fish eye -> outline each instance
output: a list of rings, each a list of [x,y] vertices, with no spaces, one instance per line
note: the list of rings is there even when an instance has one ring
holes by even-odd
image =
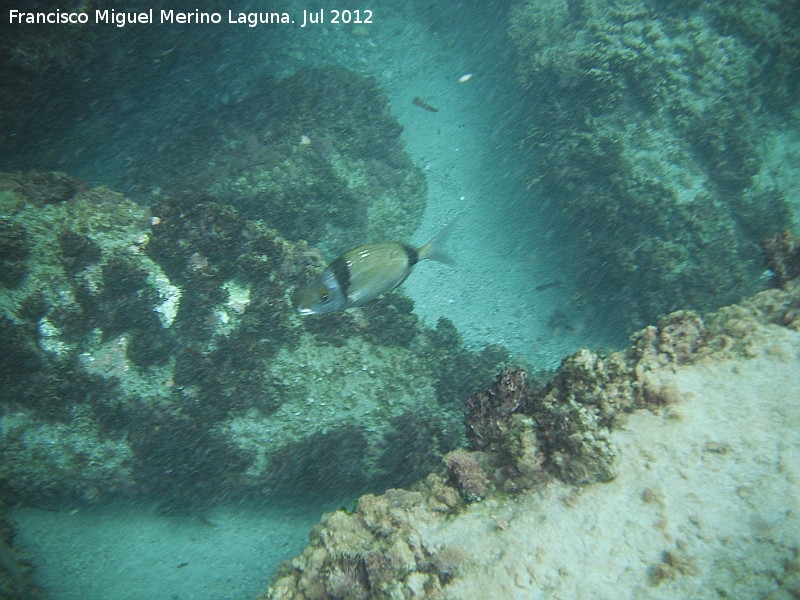
[[[323,302],[327,302],[331,299],[331,295],[330,294],[326,292],[321,297],[321,301]]]

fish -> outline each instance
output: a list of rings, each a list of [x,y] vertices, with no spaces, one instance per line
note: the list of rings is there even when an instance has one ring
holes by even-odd
[[[560,287],[563,283],[559,280],[552,281],[535,286],[535,291],[544,291],[553,288]]]
[[[438,108],[435,107],[429,104],[418,97],[414,97],[412,101],[413,104],[429,112],[438,112]]]
[[[319,315],[361,306],[400,286],[410,274],[416,264],[423,260],[432,260],[451,265],[455,263],[442,247],[455,222],[454,220],[418,249],[411,245],[398,242],[380,242],[363,245],[344,253],[323,270],[312,283],[300,291],[295,301],[295,308],[300,315]]]

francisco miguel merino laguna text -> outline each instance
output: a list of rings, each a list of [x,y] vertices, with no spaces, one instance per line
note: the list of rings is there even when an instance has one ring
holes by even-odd
[[[70,12],[57,9],[50,12],[25,12],[17,10],[9,10],[10,24],[87,24],[91,22],[98,24],[113,24],[119,27],[136,24],[155,24],[153,9],[140,12],[125,12],[108,9],[94,11],[94,20],[92,21],[90,12]],[[172,10],[160,10],[158,14],[159,23],[166,24],[218,24],[223,22],[222,14],[215,12],[204,12],[197,10],[190,12],[184,12]],[[241,23],[253,27],[261,23],[292,23],[288,13],[237,13],[228,10],[228,23]]]
[[[87,24],[91,22],[98,24],[113,24],[119,27],[136,24],[154,24],[154,9],[140,12],[124,12],[111,9],[95,10],[93,21],[91,11],[63,11],[59,8],[49,12],[28,12],[11,9],[9,13],[9,24]],[[222,14],[215,12],[204,12],[197,10],[186,12],[162,9],[158,12],[159,24],[218,24],[223,22]],[[228,10],[226,24],[245,24],[252,28],[260,24],[282,24],[295,23],[287,12],[237,12]],[[372,10],[331,10],[331,23],[372,23]],[[310,23],[316,24],[325,22],[323,11],[304,11],[301,28]]]

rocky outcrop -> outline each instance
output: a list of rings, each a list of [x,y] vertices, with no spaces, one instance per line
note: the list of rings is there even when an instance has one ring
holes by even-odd
[[[443,319],[434,329],[423,326],[412,311],[413,303],[398,292],[359,310],[301,319],[292,306],[292,295],[325,266],[319,253],[304,242],[290,242],[263,221],[250,218],[215,198],[187,195],[160,199],[150,210],[106,188],[90,189],[80,181],[56,198],[51,191],[70,179],[65,174],[7,175],[0,176],[0,204],[3,214],[0,259],[15,266],[14,278],[4,282],[1,322],[5,343],[0,362],[0,479],[0,495],[7,500],[33,502],[67,497],[93,500],[112,494],[152,494],[172,510],[207,504],[227,495],[317,492],[358,494],[391,481],[410,483],[431,470],[461,439],[459,400],[486,385],[506,355],[501,348],[467,351],[452,324]]]
[[[776,165],[789,156],[800,140],[780,137],[788,123],[796,123],[798,18],[780,2],[736,2],[731,4],[612,2],[604,0],[538,2],[533,0],[518,4],[512,11],[510,31],[518,50],[518,73],[526,97],[526,142],[533,166],[529,186],[537,202],[547,207],[575,240],[581,257],[577,279],[581,289],[575,304],[588,303],[633,330],[679,308],[709,311],[762,290],[765,280],[760,258],[760,241],[791,225],[790,193],[795,175]]]
[[[646,598],[791,597],[799,592],[797,533],[800,525],[794,506],[799,493],[800,425],[800,282],[794,280],[781,289],[770,290],[706,316],[681,310],[634,334],[627,349],[606,356],[583,349],[565,360],[548,385],[528,387],[523,371],[505,370],[487,392],[471,397],[466,421],[470,447],[447,454],[443,466],[411,489],[361,497],[354,511],[329,513],[312,532],[307,550],[281,568],[265,597],[272,599],[526,598],[547,595],[581,598],[599,595]]]

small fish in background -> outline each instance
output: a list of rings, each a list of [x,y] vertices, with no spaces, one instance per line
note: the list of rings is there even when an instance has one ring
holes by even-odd
[[[441,247],[452,230],[455,221],[449,224],[423,246],[419,248],[397,242],[381,242],[364,245],[347,252],[335,260],[307,287],[297,296],[296,309],[300,315],[323,314],[360,306],[401,285],[419,261],[429,259],[452,265],[453,261]]]
[[[412,101],[413,104],[429,112],[438,112],[438,108],[435,107],[429,104],[418,97],[414,97]]]
[[[559,280],[556,280],[535,286],[535,291],[543,291],[554,288],[560,287],[563,283]]]

